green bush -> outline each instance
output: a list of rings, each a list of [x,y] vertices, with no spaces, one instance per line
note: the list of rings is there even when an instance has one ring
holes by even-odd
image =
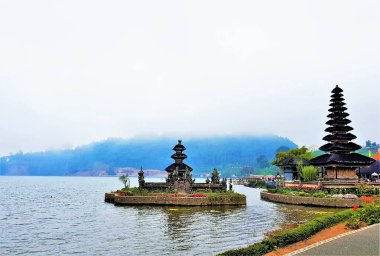
[[[304,181],[309,182],[307,181],[312,181],[316,180],[317,176],[317,169],[313,166],[304,166],[301,171],[301,175]]]
[[[249,187],[258,188],[264,188],[266,187],[266,183],[265,180],[257,179],[258,180],[253,180],[249,181],[248,185]]]
[[[322,230],[332,226],[345,220],[351,217],[354,212],[351,208],[337,213],[336,214],[319,217],[296,228],[291,230],[281,232],[277,235],[273,237],[264,239],[262,242],[254,244],[242,249],[227,251],[219,255],[229,256],[248,255],[262,255],[270,252],[274,250],[296,242],[304,240]]]
[[[229,192],[227,193],[214,193],[206,194],[206,198],[208,198],[211,202],[226,201],[235,202],[239,202],[246,199],[246,197],[245,195],[233,192]]]
[[[360,208],[352,215],[347,224],[348,227],[353,229],[357,229],[361,227],[366,223],[366,224],[371,225],[376,223],[380,223],[380,204],[372,203],[366,203],[363,208]]]
[[[316,192],[312,194],[312,197],[321,198],[325,198],[326,197],[326,193],[322,192]]]

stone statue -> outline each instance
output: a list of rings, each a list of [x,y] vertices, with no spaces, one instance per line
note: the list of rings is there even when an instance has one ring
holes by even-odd
[[[169,173],[168,175],[168,179],[167,177],[166,181],[168,184],[173,184],[174,182],[173,173]]]
[[[228,189],[227,188],[227,179],[225,178],[223,178],[221,183],[224,190]]]
[[[176,181],[179,179],[179,171],[177,166],[173,173],[173,180]]]
[[[184,180],[190,183],[193,183],[192,175],[187,167],[186,167],[184,176]]]

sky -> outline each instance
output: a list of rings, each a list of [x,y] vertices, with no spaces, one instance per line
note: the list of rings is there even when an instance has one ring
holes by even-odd
[[[143,1],[98,1],[94,0],[38,1],[0,0],[0,136],[0,156],[21,151],[26,152],[73,147],[109,138],[172,136],[185,139],[194,136],[274,134],[289,138],[299,145],[320,147],[325,131],[331,91],[337,83],[343,89],[357,144],[363,145],[367,139],[380,143],[380,1],[374,1],[204,1]]]

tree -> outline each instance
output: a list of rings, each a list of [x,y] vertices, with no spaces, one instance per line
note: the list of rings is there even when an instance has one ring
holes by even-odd
[[[276,153],[276,157],[274,161],[271,163],[274,165],[278,164],[284,160],[291,157],[294,157],[300,160],[302,159],[305,160],[309,160],[313,158],[312,152],[307,148],[304,146],[300,147],[302,148],[298,148],[292,149],[286,152],[280,152]]]
[[[130,181],[128,175],[129,174],[126,174],[119,176],[119,180],[124,184],[124,188],[127,189],[130,185]]]
[[[260,155],[256,160],[257,163],[259,168],[265,168],[270,166],[270,164],[266,156],[262,155]]]
[[[301,176],[305,182],[312,181],[316,180],[317,176],[317,169],[313,166],[304,166],[306,167],[302,167],[301,174]]]
[[[281,152],[286,152],[290,150],[290,148],[286,146],[280,146],[276,151],[276,153]]]

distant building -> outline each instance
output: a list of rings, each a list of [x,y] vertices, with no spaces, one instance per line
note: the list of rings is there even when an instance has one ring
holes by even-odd
[[[362,168],[357,171],[357,174],[360,178],[372,180],[378,179],[380,174],[380,161],[376,161],[368,167]]]
[[[356,172],[357,169],[371,165],[376,160],[354,152],[362,147],[352,142],[357,137],[350,132],[354,129],[347,125],[352,122],[347,118],[349,115],[346,110],[343,94],[343,90],[337,85],[332,91],[330,103],[329,115],[327,116],[330,120],[325,123],[330,126],[324,130],[329,133],[322,139],[328,142],[319,149],[328,153],[321,155],[310,160],[310,164],[320,168],[323,179],[358,179]]]
[[[284,172],[284,176],[285,180],[300,180],[301,178],[301,173],[299,173],[299,171],[297,167],[299,165],[305,166],[309,165],[309,161],[307,161],[307,160],[295,157],[290,157],[285,159],[276,165],[277,166]]]

